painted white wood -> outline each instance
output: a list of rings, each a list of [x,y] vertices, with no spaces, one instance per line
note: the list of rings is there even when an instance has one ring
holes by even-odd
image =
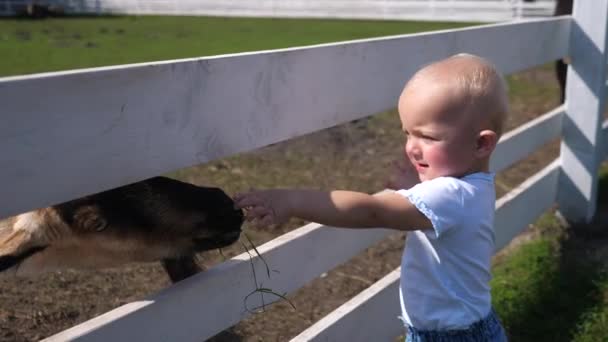
[[[589,221],[595,213],[597,192],[597,172],[601,161],[600,142],[601,119],[605,104],[606,62],[608,19],[608,0],[599,0],[595,1],[575,1],[573,9],[573,24],[571,29],[569,53],[571,57],[566,87],[566,114],[563,121],[563,136],[560,155],[562,162],[563,175],[560,179],[558,197],[559,209],[566,219],[574,222]]]
[[[400,268],[398,268],[302,332],[290,341],[391,341],[396,337],[404,333],[401,323],[397,318],[400,314],[398,298],[398,292],[400,277]],[[499,199],[496,203],[496,240],[496,252],[501,249],[518,234],[552,205],[555,201],[557,180],[559,173],[559,160],[555,160],[546,167],[529,178],[519,186]]]
[[[77,2],[68,0],[48,0],[44,2],[61,6],[68,14],[100,14],[104,13],[150,15],[201,15],[296,18],[325,18],[399,20],[428,20],[492,22],[511,20],[516,18],[552,16],[555,1],[537,1],[533,3],[505,0],[466,0],[444,1],[410,0],[284,0],[280,1],[264,0],[162,0],[158,1],[144,0],[127,1],[121,0],[82,0]],[[14,15],[18,8],[23,6],[24,1],[4,0],[5,7],[0,9],[0,15]]]
[[[560,174],[560,160],[557,159],[499,199],[496,204],[495,227],[495,246],[497,252],[508,244],[511,240],[544,212],[550,208],[555,202],[557,194],[557,185]]]
[[[401,268],[399,267],[333,311],[292,339],[291,342],[322,341],[332,342],[337,341],[392,341],[397,336],[404,333],[404,328],[398,317],[401,315],[399,304],[399,283]]]
[[[566,53],[570,19],[558,18],[381,38],[263,52],[259,52],[4,78],[0,78],[0,99],[3,123],[0,127],[0,189],[11,195],[0,198],[0,218],[137,181],[180,168],[247,151],[372,114],[394,107],[404,82],[422,65],[458,52],[470,52],[489,58],[506,74],[559,58]],[[505,41],[509,41],[509,49],[501,49]]]
[[[244,299],[256,288],[251,263],[255,266],[258,287],[269,288],[278,293],[291,293],[324,272],[346,261],[392,232],[385,229],[348,230],[309,224],[279,237],[257,248],[271,269],[269,279],[263,261],[251,250],[251,255],[244,253],[216,267],[187,279],[149,298],[123,306],[50,337],[44,341],[64,341],[76,339],[83,341],[201,341],[235,324],[249,315],[244,306]],[[262,306],[261,294],[254,294],[247,302],[249,308]],[[268,304],[278,299],[272,295],[264,295],[264,303]]]
[[[562,117],[564,113],[564,107],[562,105],[547,113],[532,120],[527,122],[511,131],[504,134],[495,150],[490,165],[491,172],[498,172],[503,170],[520,160],[524,158],[537,149],[560,135],[562,127]]]

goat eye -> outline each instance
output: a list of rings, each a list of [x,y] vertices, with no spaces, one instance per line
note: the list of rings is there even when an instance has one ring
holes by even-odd
[[[104,217],[100,215],[97,208],[91,207],[83,207],[76,212],[74,216],[75,225],[74,229],[81,230],[87,232],[100,232],[106,229],[108,225],[107,221]]]
[[[103,219],[99,217],[94,217],[96,218],[91,218],[86,224],[87,231],[88,230],[94,231],[96,232],[100,232],[106,229],[108,225],[108,223]]]
[[[95,218],[97,219],[93,219],[90,223],[90,228],[95,231],[98,232],[100,232],[106,229],[107,226],[107,222],[104,220],[100,218]]]

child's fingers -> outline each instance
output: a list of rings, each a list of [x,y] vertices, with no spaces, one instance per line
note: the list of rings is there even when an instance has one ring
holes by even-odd
[[[244,209],[245,218],[253,227],[264,227],[276,225],[278,223],[273,211],[271,202],[269,202],[270,198],[262,191],[255,192],[237,193],[232,197],[236,208]]]
[[[273,215],[265,215],[265,216],[258,220],[258,224],[265,227],[274,225],[276,223]]]
[[[242,209],[242,208],[239,204],[242,200],[244,198],[245,194],[241,193],[237,193],[232,196],[232,201],[233,199],[235,209]]]
[[[270,225],[271,225],[272,220],[273,219],[268,217],[271,215],[262,215],[264,216],[260,216],[247,220],[250,222],[250,226],[256,228],[264,228]]]
[[[256,189],[252,188],[251,187],[248,191],[244,192],[239,192],[234,194],[232,198],[235,202],[239,201],[244,198],[252,195],[256,193],[257,191]]]
[[[235,204],[236,207],[241,209],[247,207],[261,205],[262,201],[259,197],[254,195],[255,194],[248,193],[246,194],[240,194],[236,196],[235,196],[234,200]]]
[[[257,207],[252,207],[248,210],[247,210],[245,215],[249,220],[258,219],[268,215],[269,211],[265,208],[264,207],[256,206]]]

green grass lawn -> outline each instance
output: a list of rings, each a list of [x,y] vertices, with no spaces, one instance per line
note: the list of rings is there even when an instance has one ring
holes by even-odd
[[[100,17],[49,19],[39,21],[2,19],[0,25],[0,76],[14,75],[79,68],[214,55],[247,51],[282,48],[356,39],[460,27],[471,25],[463,23],[408,22],[333,20],[304,20],[198,17],[121,17]]]
[[[608,341],[608,263],[589,257],[594,253],[588,250],[591,239],[608,241],[608,230],[592,236],[587,236],[576,228],[566,229],[553,213],[546,213],[536,223],[534,229],[540,233],[540,238],[534,239],[520,246],[494,267],[492,284],[493,305],[501,318],[513,341],[549,341],[556,342],[565,341],[587,342]],[[608,195],[608,177],[603,176],[602,196]],[[608,167],[604,167],[603,174],[608,173]],[[600,210],[606,210],[606,205],[602,204]]]

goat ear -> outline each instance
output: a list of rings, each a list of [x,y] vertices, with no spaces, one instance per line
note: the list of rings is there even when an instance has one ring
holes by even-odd
[[[94,206],[84,206],[86,207],[79,208],[74,215],[74,230],[84,232],[98,232],[102,231],[106,229],[108,224],[105,218],[103,218],[98,208]]]

